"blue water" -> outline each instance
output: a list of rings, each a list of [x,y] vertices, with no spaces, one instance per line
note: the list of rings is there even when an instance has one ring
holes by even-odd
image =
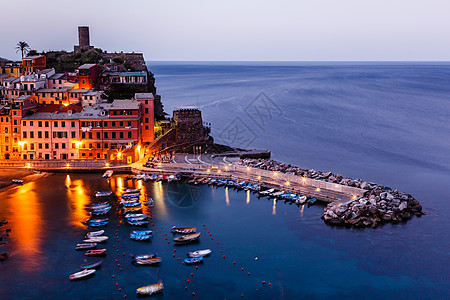
[[[271,149],[274,159],[302,167],[333,172],[386,185],[411,194],[421,202],[427,215],[397,225],[387,224],[374,229],[352,229],[326,226],[320,218],[323,206],[298,207],[280,202],[275,205],[269,200],[233,190],[208,186],[192,186],[175,183],[136,183],[116,175],[110,182],[100,178],[100,174],[56,174],[0,193],[0,218],[11,221],[0,229],[12,228],[8,244],[2,248],[11,252],[11,257],[0,265],[0,295],[1,299],[42,298],[104,299],[135,298],[135,288],[157,281],[157,269],[166,289],[157,299],[342,299],[353,298],[376,299],[444,299],[450,297],[449,268],[448,184],[450,180],[450,124],[450,65],[397,63],[382,64],[282,63],[160,63],[149,63],[167,112],[180,105],[197,105],[201,107],[204,120],[212,122],[212,133],[218,142],[233,141],[235,146]],[[83,252],[73,250],[87,230],[79,223],[86,218],[89,204],[98,201],[92,197],[94,190],[118,190],[124,186],[142,187],[144,192],[156,200],[150,227],[155,231],[152,242],[144,243],[128,240],[128,233],[135,228],[120,223],[114,198],[109,201],[114,205],[106,231],[110,239],[105,245],[108,252],[101,269],[90,279],[71,283],[68,278],[84,260]],[[169,228],[173,225],[198,227],[202,233],[198,244],[173,248]],[[214,251],[198,269],[180,264],[185,252],[209,247]],[[130,265],[129,253],[137,254],[156,251],[164,258],[159,267]],[[239,130],[240,138],[229,138],[233,128]],[[116,233],[120,241],[112,239]]]

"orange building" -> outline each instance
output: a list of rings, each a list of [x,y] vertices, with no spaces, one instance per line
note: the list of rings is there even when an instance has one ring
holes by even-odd
[[[142,116],[141,121],[141,143],[150,143],[154,141],[154,97],[152,93],[135,93],[135,100],[139,101],[140,103],[141,112]]]
[[[22,73],[23,75],[27,75],[31,74],[36,71],[46,69],[46,59],[45,55],[36,55],[34,56],[29,56],[25,58],[23,58],[22,63]]]
[[[101,74],[102,69],[101,68],[98,64],[84,64],[78,68],[78,73],[77,77],[78,85],[77,89],[91,89],[95,87],[98,81]]]

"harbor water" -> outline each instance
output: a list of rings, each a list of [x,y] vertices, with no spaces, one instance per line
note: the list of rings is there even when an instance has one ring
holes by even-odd
[[[385,185],[411,194],[423,205],[426,215],[401,224],[386,224],[373,229],[355,229],[327,226],[320,218],[324,210],[320,203],[310,207],[285,204],[242,191],[205,185],[188,185],[181,182],[146,182],[127,180],[119,174],[108,180],[101,178],[101,174],[55,174],[0,192],[0,218],[10,222],[0,228],[7,243],[1,250],[10,252],[9,259],[0,263],[0,296],[4,299],[62,298],[79,299],[106,299],[135,298],[137,287],[157,282],[158,276],[164,282],[165,290],[157,299],[338,299],[349,298],[380,299],[444,299],[450,297],[449,264],[448,187],[450,180],[450,122],[450,64],[371,63],[149,63],[167,112],[181,105],[200,105],[204,120],[212,122],[212,134],[217,141],[243,147],[271,149],[274,159],[304,168],[328,171]],[[97,259],[87,258],[75,248],[89,229],[81,223],[88,218],[89,205],[101,201],[93,196],[94,191],[111,189],[120,195],[122,187],[137,187],[155,200],[148,229],[155,231],[150,242],[131,241],[128,236],[135,227],[122,223],[116,198],[108,200],[113,206],[105,232],[110,238],[104,246],[108,251],[102,266],[92,278],[71,282],[68,277],[83,264]],[[201,233],[199,243],[174,247],[170,228],[174,226],[196,226]],[[142,254],[156,251],[164,259],[159,266],[133,266],[129,254]],[[213,251],[197,268],[181,264],[187,252],[207,248]],[[239,129],[244,138],[229,135],[233,128]],[[273,108],[263,112],[264,103]],[[6,238],[7,227],[12,230]]]

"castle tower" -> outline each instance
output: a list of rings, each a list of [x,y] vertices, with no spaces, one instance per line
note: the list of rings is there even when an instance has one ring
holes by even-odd
[[[89,27],[87,26],[79,26],[78,29],[78,34],[79,44],[78,46],[74,46],[74,52],[79,52],[82,50],[87,50],[93,48],[90,44]]]

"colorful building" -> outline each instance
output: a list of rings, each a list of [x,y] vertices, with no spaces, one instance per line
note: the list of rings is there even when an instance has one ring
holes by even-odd
[[[22,74],[27,75],[31,74],[39,70],[43,70],[46,69],[46,56],[44,55],[36,55],[34,56],[29,56],[25,58],[23,58],[22,63]]]
[[[93,89],[96,85],[97,84],[102,71],[101,67],[97,64],[84,64],[78,68],[77,82],[78,82],[77,88],[80,89]]]

